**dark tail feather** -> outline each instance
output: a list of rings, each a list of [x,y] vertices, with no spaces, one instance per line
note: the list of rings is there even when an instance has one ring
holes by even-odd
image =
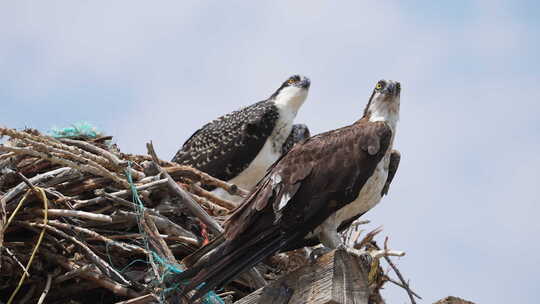
[[[266,257],[278,251],[283,244],[284,240],[278,231],[274,230],[256,241],[257,242],[247,242],[228,252],[226,247],[231,245],[229,242],[225,242],[213,252],[209,258],[194,265],[194,270],[186,277],[191,279],[188,285],[183,291],[184,294],[200,286],[196,293],[190,300],[194,301],[217,287],[223,286],[231,281],[244,271],[252,267],[261,261]]]
[[[223,234],[220,234],[219,236],[214,239],[209,243],[188,256],[186,257],[182,260],[183,264],[189,267],[195,264],[199,261],[207,254],[211,251],[218,247],[220,245],[225,241]]]
[[[197,276],[196,279],[200,280],[205,283],[195,294],[190,301],[194,301],[217,287],[225,285],[236,278],[240,274],[246,270],[254,266],[264,259],[266,256],[270,255],[278,250],[281,244],[281,239],[275,239],[263,248],[259,248],[259,251],[254,254],[237,253],[234,260],[220,267],[217,273],[210,268],[208,273],[205,271]],[[214,272],[214,275],[210,274]]]

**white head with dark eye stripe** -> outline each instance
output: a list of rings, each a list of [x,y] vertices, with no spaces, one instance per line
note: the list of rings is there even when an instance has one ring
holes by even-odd
[[[369,121],[384,121],[389,123],[392,128],[394,129],[399,119],[400,98],[401,86],[399,82],[390,80],[381,80],[376,84],[363,116],[368,117]]]
[[[270,98],[275,102],[278,107],[282,108],[286,108],[295,113],[296,113],[307,97],[310,85],[310,81],[307,77],[300,75],[293,75],[284,82],[282,84]]]

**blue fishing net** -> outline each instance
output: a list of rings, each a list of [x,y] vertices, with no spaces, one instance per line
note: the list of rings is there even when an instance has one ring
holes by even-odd
[[[95,138],[99,137],[103,135],[96,127],[87,122],[77,122],[68,127],[63,128],[59,128],[53,127],[50,131],[46,132],[51,136],[57,138]]]

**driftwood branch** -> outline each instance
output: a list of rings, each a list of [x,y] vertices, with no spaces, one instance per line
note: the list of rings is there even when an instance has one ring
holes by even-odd
[[[400,280],[410,299],[411,303],[416,304],[416,302],[414,298],[416,296],[420,299],[422,299],[421,297],[417,296],[410,288],[408,282],[406,282],[401,273],[397,267],[392,261],[389,256],[385,255],[383,255],[384,258],[396,274]],[[376,243],[372,243],[372,246],[377,249],[380,250],[380,248]],[[386,246],[387,244],[388,238],[386,238],[385,243],[385,247],[388,247]],[[387,250],[387,248],[384,249]]]

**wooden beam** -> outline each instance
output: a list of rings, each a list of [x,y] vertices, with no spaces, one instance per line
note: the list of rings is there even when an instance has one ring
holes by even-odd
[[[369,290],[367,282],[367,276],[369,269],[359,258],[342,250],[335,250],[318,258],[315,263],[306,265],[282,277],[268,285],[239,300],[235,304],[348,304],[368,304]]]

